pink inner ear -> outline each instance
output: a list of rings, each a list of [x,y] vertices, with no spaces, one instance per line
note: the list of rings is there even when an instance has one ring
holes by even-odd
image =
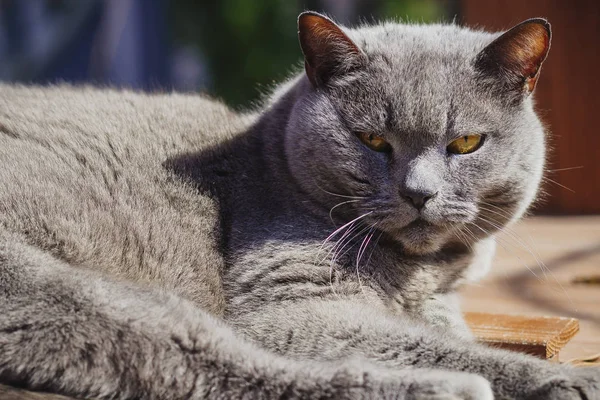
[[[524,22],[514,27],[500,36],[485,48],[480,54],[477,61],[478,67],[490,73],[495,73],[502,77],[508,78],[511,85],[519,84],[528,92],[533,91],[539,76],[540,68],[548,53],[550,47],[551,33],[549,23],[543,19],[532,19]]]
[[[363,59],[363,53],[345,33],[332,21],[325,17],[318,14],[304,13],[299,18],[299,39],[305,58],[306,73],[313,86],[317,87],[327,82],[333,74],[343,73],[361,64]]]
[[[548,53],[550,45],[550,33],[549,26],[545,20],[534,20],[525,22],[515,27],[504,34],[492,44],[492,51],[495,55],[496,60],[508,70],[524,78],[526,90],[531,91],[534,89],[539,75],[540,68]]]
[[[537,75],[540,66],[545,59],[549,49],[550,39],[547,28],[541,24],[532,22],[533,23],[527,23],[518,28],[513,37],[512,40],[508,40],[507,54],[515,60],[511,61],[516,65],[520,66],[522,75],[528,78],[532,78]]]
[[[303,14],[299,20],[299,32],[301,44],[307,60],[312,67],[317,67],[320,59],[332,56],[331,52],[345,52],[358,55],[362,52],[356,46],[335,23],[324,17],[319,15],[309,14]]]

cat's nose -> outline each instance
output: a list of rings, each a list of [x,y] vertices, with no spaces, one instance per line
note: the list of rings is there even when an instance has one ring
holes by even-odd
[[[437,196],[438,192],[425,191],[411,190],[405,190],[401,192],[402,197],[410,203],[416,208],[420,210],[424,207],[426,203],[432,199]]]

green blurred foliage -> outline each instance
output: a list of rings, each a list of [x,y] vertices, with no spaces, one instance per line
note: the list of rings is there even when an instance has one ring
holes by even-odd
[[[208,92],[234,106],[247,105],[258,97],[262,88],[268,87],[288,76],[292,70],[301,65],[302,56],[297,39],[296,18],[302,10],[331,11],[327,0],[176,0],[170,2],[170,17],[173,37],[176,43],[196,46],[205,59],[210,77]],[[432,0],[355,0],[350,15],[342,23],[355,23],[360,17],[366,20],[398,17],[405,21],[427,22],[444,18],[446,10],[442,2]]]
[[[426,23],[431,22],[438,22],[448,17],[448,8],[438,1],[432,0],[421,0],[399,1],[390,0],[382,2],[381,11],[381,15],[389,17],[397,17],[403,21],[418,22],[422,22]]]

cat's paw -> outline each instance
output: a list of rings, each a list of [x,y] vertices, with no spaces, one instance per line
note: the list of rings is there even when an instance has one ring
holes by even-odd
[[[406,398],[412,400],[493,400],[494,398],[492,389],[490,383],[484,378],[478,375],[462,372],[439,371],[422,372],[417,382],[412,383],[408,392]]]
[[[420,310],[418,317],[425,320],[429,324],[449,332],[463,339],[469,340],[473,340],[473,335],[464,320],[458,304],[458,300],[454,294],[441,294],[430,297],[424,301]]]
[[[600,368],[582,367],[578,368],[573,368],[566,371],[562,374],[548,379],[539,386],[527,399],[530,400],[544,399],[551,400],[600,400]]]

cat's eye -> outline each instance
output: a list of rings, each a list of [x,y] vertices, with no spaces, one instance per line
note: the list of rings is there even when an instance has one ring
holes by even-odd
[[[447,147],[447,152],[454,154],[468,154],[473,152],[479,149],[483,143],[483,135],[475,135],[466,135],[462,137],[451,142]]]
[[[379,136],[372,133],[366,132],[358,132],[357,135],[360,140],[368,147],[373,150],[379,152],[388,152],[392,149],[389,143]]]

